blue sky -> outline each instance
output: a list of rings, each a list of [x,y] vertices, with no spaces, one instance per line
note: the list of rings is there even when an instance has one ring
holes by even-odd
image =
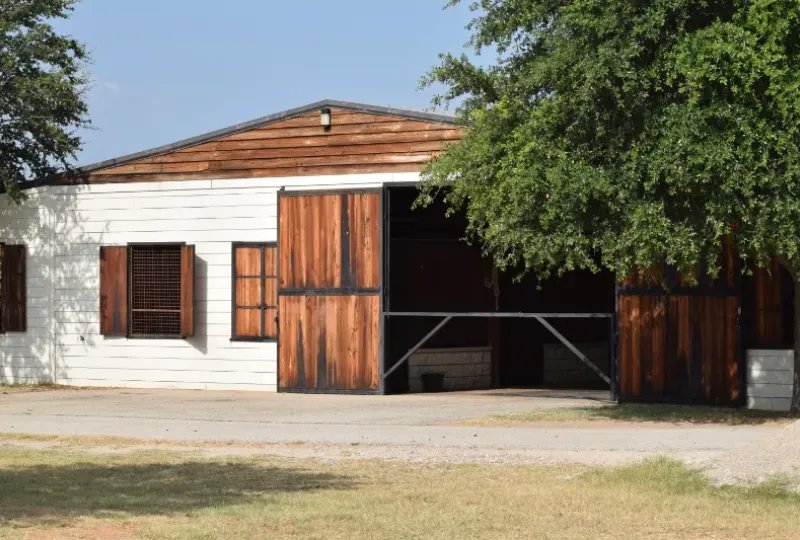
[[[86,164],[165,144],[293,107],[328,98],[399,107],[428,108],[432,92],[418,90],[418,79],[436,62],[438,52],[462,52],[469,33],[464,29],[471,16],[465,5],[443,11],[444,0],[139,0],[132,2],[114,0],[82,0],[71,19],[56,26],[87,44],[91,53],[93,86],[88,98],[94,129],[83,134],[85,146],[77,162]]]

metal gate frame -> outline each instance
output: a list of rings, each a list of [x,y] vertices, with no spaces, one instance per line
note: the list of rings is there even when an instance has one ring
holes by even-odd
[[[405,354],[381,375],[381,386],[383,387],[386,379],[410,359],[412,355],[434,336],[454,318],[498,318],[521,319],[534,319],[538,321],[573,353],[580,360],[609,386],[615,402],[618,398],[618,382],[616,346],[617,336],[616,314],[612,313],[513,313],[491,312],[385,312],[381,314],[383,320],[393,317],[408,317],[441,318],[440,322]],[[608,319],[609,341],[608,339],[610,373],[607,375],[584,355],[580,350],[549,323],[546,319]]]

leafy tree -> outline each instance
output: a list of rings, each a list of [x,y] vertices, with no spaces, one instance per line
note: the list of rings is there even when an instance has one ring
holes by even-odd
[[[501,267],[520,265],[542,277],[577,269],[609,269],[624,277],[634,269],[667,263],[689,275],[700,263],[718,271],[717,256],[727,238],[748,263],[764,264],[776,256],[794,277],[796,296],[800,290],[800,2],[783,0],[482,0],[471,5],[476,14],[469,27],[474,50],[497,52],[497,61],[483,67],[463,56],[443,55],[440,62],[423,80],[423,84],[443,84],[446,90],[434,100],[439,105],[458,101],[458,117],[470,128],[462,143],[454,145],[428,167],[422,202],[436,195],[442,186],[453,186],[443,195],[452,207],[466,209],[470,232]],[[795,384],[792,412],[800,415],[800,316],[798,312],[795,351]]]
[[[75,130],[88,125],[86,103],[83,96],[89,80],[83,69],[87,56],[84,47],[72,38],[58,34],[48,21],[69,16],[77,0],[0,0],[0,184],[17,202],[21,197],[20,185],[28,181],[49,176],[68,165],[82,145]]]

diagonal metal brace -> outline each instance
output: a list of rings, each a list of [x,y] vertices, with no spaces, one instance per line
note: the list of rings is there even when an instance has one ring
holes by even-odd
[[[413,347],[395,364],[383,375],[383,381],[393,373],[402,365],[410,359],[412,355],[449,322],[454,316],[447,316],[430,332],[424,337]]]
[[[551,324],[541,317],[534,317],[579,358],[582,362],[599,376],[604,381],[611,386],[613,381],[604,373],[568,340],[551,325]]]

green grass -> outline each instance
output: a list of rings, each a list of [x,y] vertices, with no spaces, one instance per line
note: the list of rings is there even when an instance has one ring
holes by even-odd
[[[121,454],[105,453],[88,445],[41,450],[8,446],[0,447],[0,538],[114,538],[177,539],[280,538],[340,540],[361,539],[431,539],[474,538],[504,540],[531,539],[718,539],[741,538],[778,539],[800,538],[800,498],[776,481],[756,488],[717,488],[710,486],[701,473],[665,459],[650,460],[634,466],[607,469],[578,466],[538,466],[510,467],[487,465],[427,466],[370,461],[323,462],[268,457],[204,459],[187,452],[150,451]]]
[[[695,407],[672,405],[620,404],[607,406],[553,409],[492,416],[466,422],[472,425],[508,425],[532,423],[563,423],[608,421],[626,423],[656,423],[718,425],[758,425],[774,423],[787,423],[791,422],[785,413],[780,413],[742,409]]]

